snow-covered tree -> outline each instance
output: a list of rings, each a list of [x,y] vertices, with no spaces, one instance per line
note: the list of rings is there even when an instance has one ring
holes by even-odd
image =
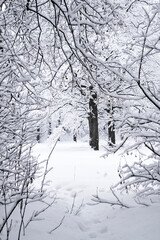
[[[41,1],[40,4],[37,0],[17,1],[12,1],[6,0],[1,2],[0,49],[0,63],[1,67],[0,86],[0,112],[1,122],[0,126],[1,142],[0,150],[1,154],[0,173],[0,202],[3,207],[3,218],[0,227],[0,232],[5,232],[8,239],[11,232],[12,222],[12,216],[16,209],[20,208],[20,219],[18,235],[18,239],[20,239],[22,229],[25,230],[24,219],[26,209],[29,202],[41,200],[44,196],[44,192],[43,188],[44,180],[39,190],[34,190],[34,180],[37,176],[37,171],[39,171],[39,165],[31,154],[32,147],[36,140],[40,140],[41,136],[46,131],[41,126],[51,118],[54,117],[52,113],[61,108],[60,99],[64,100],[68,98],[67,103],[67,113],[71,113],[73,109],[75,110],[78,104],[77,97],[73,98],[72,91],[76,85],[81,87],[81,83],[76,82],[82,75],[86,75],[87,82],[87,87],[99,85],[95,74],[98,62],[94,63],[96,55],[101,55],[98,51],[99,47],[99,38],[104,25],[109,25],[111,20],[111,16],[114,11],[111,3],[107,13],[105,0],[99,4],[95,1]],[[66,92],[66,98],[59,96],[56,103],[52,97],[57,97],[56,86],[61,90],[61,96]],[[76,130],[81,123],[80,116],[77,122]],[[76,92],[80,92],[80,88],[76,87]],[[61,129],[65,130],[65,124],[63,124]],[[94,94],[90,93],[89,100]],[[80,111],[84,107],[79,107]],[[70,92],[65,90],[69,88]],[[45,170],[44,178],[47,171]]]
[[[123,129],[125,141],[132,138],[130,144],[124,143],[126,151],[138,150],[140,158],[133,166],[125,165],[122,172],[124,173],[125,186],[138,188],[140,195],[155,195],[159,194],[159,182],[160,178],[159,169],[159,155],[160,157],[159,148],[159,140],[160,130],[159,126],[160,108],[160,104],[159,92],[160,88],[159,81],[159,59],[160,55],[159,46],[159,17],[160,19],[159,10],[159,4],[149,2],[149,1],[142,4],[137,3],[129,10],[132,15],[132,23],[134,31],[133,30],[132,40],[130,43],[130,50],[128,50],[128,62],[126,66],[126,75],[130,80],[130,84],[132,84],[133,93],[137,97],[137,101],[129,101],[127,106],[126,104],[126,112],[124,120],[120,125]],[[136,18],[137,8],[139,15],[138,19]],[[145,152],[143,151],[144,147],[146,148]]]
[[[17,239],[20,239],[21,234],[25,229],[24,222],[24,218],[28,203],[34,201],[41,201],[44,196],[45,196],[43,188],[36,190],[33,185],[33,182],[39,171],[39,165],[31,153],[32,148],[36,141],[37,129],[38,122],[41,122],[42,115],[41,112],[46,106],[47,100],[43,98],[40,76],[38,73],[40,65],[40,61],[36,58],[38,50],[37,46],[37,42],[32,31],[35,28],[33,16],[28,16],[25,8],[24,7],[24,1],[2,1],[0,13],[0,67],[1,71],[0,78],[0,148],[0,201],[2,218],[0,221],[0,233],[2,233],[9,239],[12,227],[12,217],[15,212],[19,213],[19,228],[17,234]],[[31,25],[32,18],[33,20]]]
[[[126,11],[124,11],[124,17],[126,25],[124,33],[120,37],[122,41],[121,56],[114,61],[112,59],[110,63],[103,64],[104,68],[115,74],[118,78],[113,84],[119,83],[113,92],[108,89],[109,95],[113,98],[121,100],[120,103],[120,111],[115,114],[115,120],[117,121],[116,128],[118,128],[122,139],[114,146],[114,151],[112,146],[111,152],[122,151],[122,156],[127,162],[120,171],[120,189],[126,190],[133,190],[134,192],[138,192],[138,196],[152,198],[150,196],[159,195],[159,182],[160,178],[159,169],[159,133],[160,135],[159,122],[160,107],[159,90],[159,58],[160,54],[159,47],[159,4],[152,1],[134,1],[130,4],[126,5]],[[133,153],[137,158],[136,162],[129,161]]]

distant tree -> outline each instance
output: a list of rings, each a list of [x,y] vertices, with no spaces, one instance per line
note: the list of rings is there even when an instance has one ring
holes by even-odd
[[[97,94],[92,86],[89,87],[90,92],[89,107],[89,114],[88,118],[89,124],[89,135],[90,139],[89,141],[91,148],[93,148],[95,150],[99,150],[99,140],[98,123],[98,117],[97,100]]]
[[[28,2],[27,7],[28,12],[33,15],[37,22],[37,28],[39,51],[38,59],[41,59],[44,63],[44,65],[50,73],[46,79],[46,87],[53,89],[53,95],[56,95],[54,89],[57,88],[61,89],[63,93],[67,91],[69,96],[75,97],[71,94],[74,88],[78,87],[80,92],[81,81],[84,81],[81,77],[85,75],[85,85],[89,88],[89,85],[95,85],[100,86],[101,84],[96,76],[96,72],[99,68],[99,63],[95,60],[95,56],[101,57],[104,45],[103,34],[113,27],[119,19],[115,13],[117,13],[118,5],[115,8],[114,4],[104,2],[103,0],[100,5],[95,0],[91,1],[86,1],[82,3],[75,1],[61,1],[61,3],[53,1],[46,1],[43,5],[39,5],[36,1]],[[91,107],[96,101],[92,102],[93,96],[90,96],[86,103],[89,105],[90,113],[92,113]],[[90,129],[90,137],[93,130],[98,133],[98,131],[92,127],[92,132]],[[53,113],[56,109],[53,102]],[[64,108],[68,107],[68,105],[64,104]],[[105,55],[103,59],[107,59]],[[44,67],[43,68],[45,72],[47,72]],[[93,116],[91,120],[94,120]],[[105,50],[107,53],[107,48]]]
[[[108,121],[108,142],[110,146],[115,145],[116,141],[115,140],[115,124],[113,118],[113,113],[114,109],[109,99],[107,106],[107,109],[106,110],[110,118]]]

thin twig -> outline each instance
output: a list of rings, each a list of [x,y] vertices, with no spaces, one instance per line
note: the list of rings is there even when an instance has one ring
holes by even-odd
[[[65,218],[65,216],[63,216],[63,217],[58,225],[49,232],[49,234],[50,234],[61,226]]]
[[[48,170],[47,172],[48,166],[48,164],[51,156],[56,146],[59,139],[58,137],[49,155],[48,156],[47,160],[46,161],[45,171],[43,177],[41,185],[41,193],[43,190],[44,183]]]

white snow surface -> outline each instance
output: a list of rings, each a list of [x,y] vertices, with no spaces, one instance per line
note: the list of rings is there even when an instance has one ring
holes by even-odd
[[[111,155],[107,158],[102,157],[106,151],[101,146],[100,151],[94,151],[90,149],[87,142],[76,143],[74,142],[58,142],[55,149],[52,154],[49,163],[49,168],[54,167],[47,175],[48,184],[47,188],[50,193],[48,201],[52,201],[56,193],[56,202],[49,208],[39,216],[39,219],[30,223],[26,231],[25,236],[22,236],[22,240],[88,240],[92,239],[103,240],[160,240],[160,204],[154,204],[148,207],[138,205],[132,208],[128,208],[114,207],[107,204],[96,204],[92,201],[93,197],[98,192],[101,197],[108,199],[113,199],[112,194],[109,187],[120,180],[117,171],[119,164],[119,157]],[[46,143],[37,144],[34,149],[34,155],[39,155],[39,161],[47,158],[54,144],[51,140]],[[28,215],[35,211],[40,210],[43,206],[40,204],[29,204]],[[126,194],[124,200],[129,201]]]

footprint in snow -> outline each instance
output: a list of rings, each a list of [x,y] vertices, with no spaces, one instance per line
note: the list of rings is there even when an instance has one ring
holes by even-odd
[[[61,189],[63,187],[60,185],[58,185],[54,188],[57,190]]]
[[[64,189],[67,191],[72,191],[73,189],[69,187],[69,188]]]
[[[94,225],[95,224],[98,224],[102,222],[98,219],[97,219],[93,220]]]
[[[106,233],[108,231],[107,227],[103,227],[99,232],[102,234]]]
[[[89,234],[89,237],[92,238],[96,238],[97,236],[97,234],[93,232]]]
[[[83,225],[83,224],[79,222],[78,225],[79,229],[84,232],[86,232],[90,229],[88,227]]]

